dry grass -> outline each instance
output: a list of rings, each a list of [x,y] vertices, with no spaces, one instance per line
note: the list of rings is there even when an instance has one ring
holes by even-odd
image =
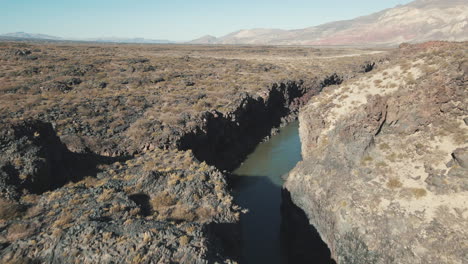
[[[10,241],[14,241],[25,238],[31,236],[34,232],[35,228],[33,226],[29,225],[26,223],[18,222],[20,223],[15,223],[9,226],[7,233],[7,239]]]
[[[427,191],[425,189],[421,188],[410,188],[411,193],[415,196],[414,197],[418,199],[423,197],[427,195]]]
[[[183,246],[187,245],[190,241],[190,238],[188,236],[184,235],[185,236],[181,236],[179,239],[179,244]]]
[[[73,220],[73,216],[71,212],[65,210],[53,224],[52,226],[55,228],[64,229],[62,228],[67,228],[72,221]]]
[[[372,162],[373,160],[373,158],[367,155],[368,156],[364,156],[361,161],[362,166],[363,165],[366,165]]]
[[[109,212],[112,214],[114,214],[119,212],[123,210],[124,208],[124,206],[118,203],[113,203],[111,207],[109,208]]]
[[[3,257],[5,258],[1,259],[1,263],[8,264],[28,264],[35,263],[33,260],[28,257],[13,255],[15,256],[9,257]]]
[[[0,199],[0,219],[4,220],[8,220],[16,218],[22,215],[24,211],[22,206],[19,204],[15,202],[3,199]]]
[[[201,222],[209,221],[216,213],[214,209],[210,207],[198,207],[195,212],[197,216],[197,220]]]
[[[391,149],[389,145],[386,143],[381,143],[383,144],[379,144],[379,149],[384,151],[389,150]]]
[[[105,189],[97,199],[100,202],[104,202],[109,200],[113,197],[114,193],[114,191],[110,189]]]
[[[171,219],[181,221],[193,221],[196,219],[196,215],[193,211],[193,209],[183,204],[177,204],[177,207],[176,205],[171,213],[170,218]]]
[[[388,184],[386,184],[388,188],[392,189],[401,188],[403,185],[398,178],[392,178],[386,183]]]
[[[162,192],[153,197],[150,201],[150,203],[153,209],[157,211],[163,208],[175,205],[177,201],[176,200],[174,196],[166,192]]]
[[[172,132],[168,127],[184,125],[186,115],[196,115],[203,111],[214,109],[227,113],[235,108],[233,102],[242,92],[256,94],[275,82],[286,80],[313,80],[318,76],[327,76],[338,71],[347,71],[353,65],[357,70],[369,60],[370,56],[338,57],[343,55],[367,53],[367,50],[351,49],[319,49],[307,47],[257,47],[158,45],[74,44],[65,45],[32,43],[16,43],[10,42],[0,46],[0,116],[3,120],[37,118],[51,119],[50,112],[61,112],[56,121],[58,133],[64,136],[82,136],[87,138],[84,143],[72,138],[70,144],[80,150],[83,143],[94,151],[102,149],[103,138],[108,139],[124,134],[138,144]],[[67,132],[75,130],[79,131],[83,124],[92,128],[92,137],[80,132]],[[13,54],[18,49],[32,50],[32,54],[25,57],[19,57]],[[160,125],[165,125],[161,131],[151,131]],[[78,120],[70,117],[78,113]],[[103,134],[98,139],[96,133]],[[35,56],[36,60],[26,59]]]

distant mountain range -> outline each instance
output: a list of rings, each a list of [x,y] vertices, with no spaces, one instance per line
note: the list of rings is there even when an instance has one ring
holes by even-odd
[[[240,30],[219,38],[207,35],[186,43],[193,44],[246,44],[269,45],[376,45],[393,46],[405,42],[421,42],[433,40],[463,41],[468,39],[468,0],[416,0],[408,4],[401,5],[366,16],[360,17],[350,20],[338,21],[296,30],[289,30],[261,28]],[[0,35],[0,39],[67,41],[80,41],[118,43],[177,43],[173,41],[138,38],[126,38],[108,37],[88,39],[66,39],[48,35],[19,32]]]
[[[42,34],[35,34],[23,32],[15,32],[13,33],[1,34],[0,37],[7,38],[29,39],[35,39],[54,40],[62,40],[62,38],[48,35]]]
[[[402,5],[365,16],[350,20],[332,22],[317,26],[294,30],[270,29],[250,29],[240,30],[219,38],[208,35],[190,42],[194,44],[243,44],[298,45],[397,45],[403,42],[421,42],[431,40],[440,40],[459,41],[468,40],[468,0],[416,0],[406,5]]]
[[[85,41],[101,42],[116,43],[133,43],[154,44],[164,44],[175,43],[174,41],[166,40],[153,39],[137,38],[127,38],[109,37],[105,37],[103,38],[83,39]]]
[[[129,38],[107,37],[98,38],[76,39],[68,39],[49,35],[41,34],[35,34],[23,32],[13,32],[15,33],[0,34],[0,38],[7,39],[20,39],[41,40],[64,41],[87,41],[92,42],[115,43],[144,43],[153,44],[172,43],[176,43],[168,40],[160,40],[140,38]]]

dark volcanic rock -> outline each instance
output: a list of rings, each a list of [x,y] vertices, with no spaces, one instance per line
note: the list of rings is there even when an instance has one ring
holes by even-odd
[[[16,50],[14,54],[17,56],[26,56],[32,54],[31,50],[30,50],[24,49],[26,50]]]
[[[294,119],[296,111],[301,103],[300,98],[307,93],[318,93],[327,82],[317,83],[307,83],[303,81],[295,82],[291,81],[272,85],[268,92],[257,97],[247,94],[242,95],[235,103],[238,107],[236,111],[225,114],[215,111],[203,113],[198,123],[202,123],[194,131],[183,134],[178,142],[178,149],[191,149],[199,160],[203,160],[221,169],[226,169],[231,170],[238,166],[263,138],[269,136],[272,129],[279,126],[284,122],[284,117],[290,116]],[[338,77],[331,77],[327,79],[340,78]]]
[[[215,169],[194,160],[190,152],[164,151],[156,150],[122,163],[117,162],[109,166],[101,164],[95,175],[74,183],[69,182],[81,166],[89,166],[93,159],[72,159],[78,166],[73,167],[68,159],[70,154],[55,134],[50,124],[39,122],[31,122],[2,128],[1,146],[2,150],[1,168],[2,197],[0,215],[1,219],[0,242],[2,246],[0,257],[2,262],[79,263],[202,263],[229,262],[228,256],[235,257],[236,253],[226,246],[236,244],[238,207],[232,205],[232,198],[227,192],[225,176]],[[171,162],[167,163],[158,158],[163,155]],[[23,173],[31,173],[30,177],[19,177]],[[52,190],[39,195],[27,193],[41,193],[47,189]]]
[[[65,157],[67,150],[58,137],[50,124],[39,121],[33,121],[6,125],[1,125],[0,133],[0,150],[1,154],[0,158],[1,184],[0,188],[7,191],[2,191],[2,195],[10,196],[17,196],[22,189],[26,189],[31,192],[40,193],[50,189],[55,186],[59,186],[70,180],[69,176],[64,167]]]
[[[85,176],[89,176],[96,175],[98,164],[109,164],[121,160],[125,160],[125,157],[117,158],[104,157],[90,153],[74,153],[69,151],[56,134],[51,124],[40,121],[25,121],[13,124],[0,124],[0,148],[2,155],[0,156],[1,188],[7,191],[1,193],[3,197],[10,198],[17,198],[19,194],[25,191],[37,194],[60,187],[70,181],[79,181]]]

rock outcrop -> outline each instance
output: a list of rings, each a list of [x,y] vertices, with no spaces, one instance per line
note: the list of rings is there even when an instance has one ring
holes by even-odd
[[[181,47],[149,47],[136,50],[130,47],[90,46],[57,46],[14,44],[0,46],[0,60],[10,65],[8,71],[0,73],[0,79],[4,81],[0,95],[0,263],[229,263],[238,258],[238,220],[241,209],[233,203],[226,180],[230,175],[219,170],[234,168],[262,139],[269,136],[274,128],[295,118],[299,108],[326,86],[333,85],[373,69],[374,61],[382,63],[386,60],[386,53],[374,56],[359,56],[372,51],[349,50],[323,51],[316,49],[246,48],[247,53],[241,49],[211,49],[203,50]],[[243,55],[262,54],[268,50],[276,51],[262,56],[275,57],[276,52],[283,54],[278,63],[268,63],[262,59],[245,60]],[[311,61],[303,52],[316,54]]]
[[[33,121],[2,127],[0,173],[0,258],[2,263],[195,263],[230,262],[230,257],[236,258],[236,229],[240,208],[234,205],[226,186],[225,176],[213,167],[198,162],[189,151],[181,152],[174,150],[154,150],[130,159],[114,160],[103,160],[98,157],[82,157],[67,150],[57,136],[51,125],[40,121]],[[93,166],[94,170],[82,169]]]
[[[468,231],[468,171],[466,167],[468,139],[468,127],[464,121],[468,114],[467,73],[466,54],[468,43],[449,43],[437,42],[418,45],[404,45],[397,53],[399,63],[392,63],[359,79],[346,82],[340,86],[328,87],[302,110],[299,117],[303,159],[289,174],[284,187],[291,193],[292,201],[305,211],[310,222],[317,230],[330,249],[333,258],[339,263],[466,263],[468,259],[467,251]]]

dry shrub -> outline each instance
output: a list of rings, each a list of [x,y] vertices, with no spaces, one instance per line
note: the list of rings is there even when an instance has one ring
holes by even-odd
[[[383,143],[379,145],[379,149],[382,150],[390,150],[391,148],[390,147],[387,143]]]
[[[97,199],[99,202],[103,202],[107,201],[111,199],[113,195],[113,190],[109,189],[105,189],[102,193]]]
[[[171,213],[171,214],[170,218],[174,220],[187,221],[194,221],[196,217],[195,213],[191,210],[193,209],[185,205],[180,204],[178,205],[177,205]]]
[[[181,245],[183,246],[186,245],[190,242],[190,238],[188,236],[184,235],[185,236],[181,236],[179,239],[180,246]]]
[[[16,218],[20,216],[21,216],[24,211],[24,207],[19,204],[15,202],[4,199],[0,199],[0,219],[4,220],[8,220]]]
[[[403,185],[398,178],[391,178],[387,183],[387,187],[393,189],[397,188],[401,188]]]
[[[373,158],[368,155],[366,156],[364,156],[361,161],[362,166],[363,165],[366,165],[374,160],[373,159]]]
[[[34,232],[35,228],[32,226],[25,223],[14,223],[8,228],[8,232],[7,239],[10,241],[14,241],[25,238],[32,235]]]
[[[83,183],[87,188],[96,187],[99,182],[99,180],[97,178],[89,176],[87,176],[80,182]]]
[[[176,204],[176,200],[174,196],[166,192],[163,192],[158,194],[150,200],[150,203],[153,209],[157,211],[166,207],[172,206]]]
[[[13,255],[15,256],[5,256],[1,259],[1,263],[8,264],[26,264],[39,263],[31,259],[27,257],[19,256]]]
[[[125,208],[122,204],[117,203],[113,203],[109,210],[109,212],[113,214],[117,213],[121,211]]]
[[[36,205],[37,206],[30,207],[26,212],[25,218],[32,218],[37,216],[43,213],[44,209],[42,206]]]
[[[216,213],[213,208],[209,207],[200,207],[196,209],[196,213],[198,221],[203,222],[209,221],[215,214]]]
[[[411,193],[418,199],[427,195],[427,191],[425,189],[421,188],[410,188]]]
[[[58,219],[54,222],[53,227],[58,228],[65,228],[69,225],[73,218],[72,213],[68,211],[66,211],[62,213]]]

